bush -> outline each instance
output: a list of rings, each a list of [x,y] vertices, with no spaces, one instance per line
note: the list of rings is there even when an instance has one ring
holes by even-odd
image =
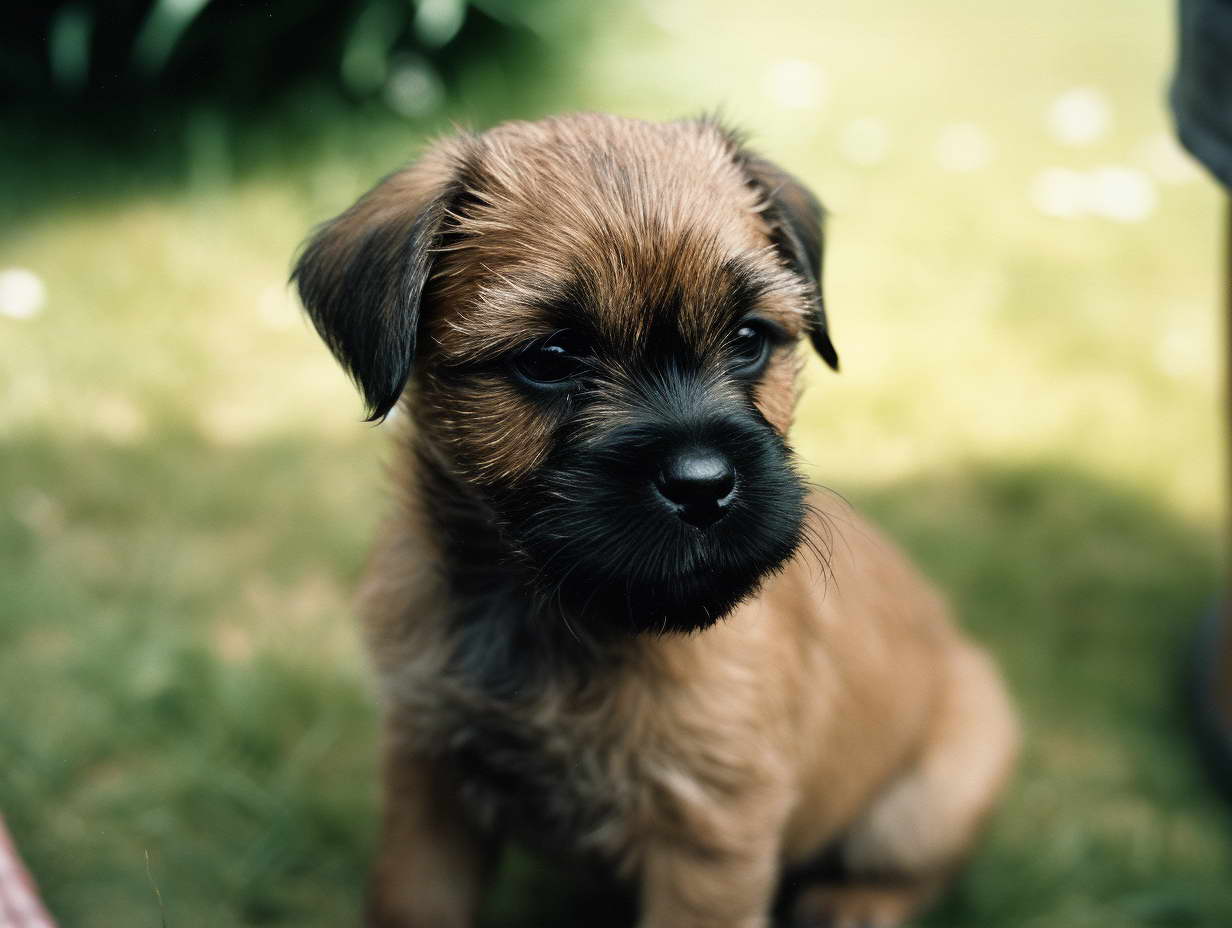
[[[215,102],[231,108],[260,105],[296,86],[310,84],[332,88],[353,101],[382,97],[395,111],[410,117],[435,110],[452,76],[468,62],[553,33],[553,27],[569,19],[565,0],[172,0],[53,0],[44,4],[19,4],[6,11],[0,34],[0,101],[12,108],[77,108],[95,114],[147,105]]]

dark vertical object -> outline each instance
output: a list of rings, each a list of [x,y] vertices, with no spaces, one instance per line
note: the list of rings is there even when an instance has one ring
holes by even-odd
[[[1178,137],[1191,154],[1201,162],[1226,189],[1232,187],[1232,0],[1179,0],[1179,60],[1169,95]],[[1187,687],[1191,690],[1202,749],[1220,786],[1232,798],[1232,602],[1226,591],[1232,587],[1232,564],[1225,564],[1225,603],[1213,611],[1199,633]],[[1232,453],[1232,204],[1226,204],[1223,256],[1223,308],[1225,315],[1225,481],[1232,490],[1232,471],[1226,463]],[[1232,542],[1227,549],[1232,556]]]
[[[1221,634],[1216,645],[1217,653],[1213,694],[1216,718],[1221,721],[1226,781],[1232,784],[1232,599],[1225,591],[1225,603],[1222,613]],[[1232,200],[1225,204],[1224,280],[1225,324],[1224,372],[1225,376],[1224,415],[1225,423],[1225,463],[1232,456]],[[1232,500],[1232,469],[1225,464],[1226,499]],[[1228,557],[1232,559],[1232,531],[1226,538]],[[1225,588],[1232,577],[1232,564],[1225,570]],[[1232,72],[1232,63],[1227,68]]]

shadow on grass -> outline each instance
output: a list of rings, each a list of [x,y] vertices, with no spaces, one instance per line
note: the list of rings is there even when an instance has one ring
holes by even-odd
[[[5,616],[0,626],[0,804],[62,925],[158,925],[157,885],[169,926],[257,924],[347,924],[356,910],[374,811],[374,723],[348,621],[348,600],[372,526],[375,498],[358,498],[356,487],[378,486],[378,467],[321,442],[275,441],[238,449],[214,448],[188,430],[167,428],[154,443],[122,448],[41,435],[6,442],[0,452],[0,598]]]
[[[1019,776],[990,833],[962,879],[926,925],[1209,926],[1232,924],[1232,894],[1224,877],[1232,863],[1228,818],[1197,767],[1183,708],[1181,679],[1197,621],[1213,600],[1218,580],[1215,532],[1190,526],[1138,493],[1059,466],[1013,469],[976,469],[853,494],[856,502],[890,530],[950,594],[965,626],[998,656],[1024,716],[1027,739]]]
[[[0,452],[0,599],[5,613],[0,629],[0,803],[54,911],[66,926],[158,925],[161,894],[168,926],[353,924],[375,821],[375,724],[349,621],[349,598],[380,503],[377,471],[366,449],[291,438],[231,448],[212,447],[188,430],[164,429],[155,443],[124,448],[39,435],[9,440]],[[1212,532],[1183,523],[1145,497],[1062,467],[976,468],[848,494],[899,538],[952,595],[969,629],[999,656],[1022,707],[1029,737],[1022,774],[963,879],[927,926],[1232,925],[1228,843],[1222,812],[1195,769],[1175,697],[1175,675],[1195,618],[1210,600],[1215,582]],[[578,898],[568,882],[516,855],[494,892],[487,925],[514,928],[629,924],[631,916],[609,902]]]

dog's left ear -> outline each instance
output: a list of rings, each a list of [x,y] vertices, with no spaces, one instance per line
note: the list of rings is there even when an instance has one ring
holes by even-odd
[[[381,420],[396,404],[410,376],[415,352],[422,300],[451,208],[459,196],[462,138],[437,145],[417,162],[385,178],[341,215],[319,226],[296,261],[291,278],[317,331],[362,392],[368,407],[368,421]]]
[[[796,178],[760,156],[742,150],[739,160],[752,186],[764,197],[766,204],[763,217],[770,226],[774,245],[788,265],[811,284],[812,306],[809,311],[811,343],[824,361],[834,370],[839,370],[839,358],[829,336],[822,287],[825,210],[814,195]]]

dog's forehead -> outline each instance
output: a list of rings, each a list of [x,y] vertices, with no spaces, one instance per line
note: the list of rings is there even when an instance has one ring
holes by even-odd
[[[659,125],[600,120],[506,126],[488,136],[468,169],[464,202],[455,216],[457,233],[441,258],[441,288],[450,306],[450,318],[438,338],[446,352],[495,352],[582,321],[615,350],[635,351],[656,333],[673,332],[698,349],[722,335],[728,323],[753,309],[772,315],[794,335],[803,328],[803,302],[797,282],[777,257],[760,214],[761,202],[733,159],[730,140],[706,124]]]

